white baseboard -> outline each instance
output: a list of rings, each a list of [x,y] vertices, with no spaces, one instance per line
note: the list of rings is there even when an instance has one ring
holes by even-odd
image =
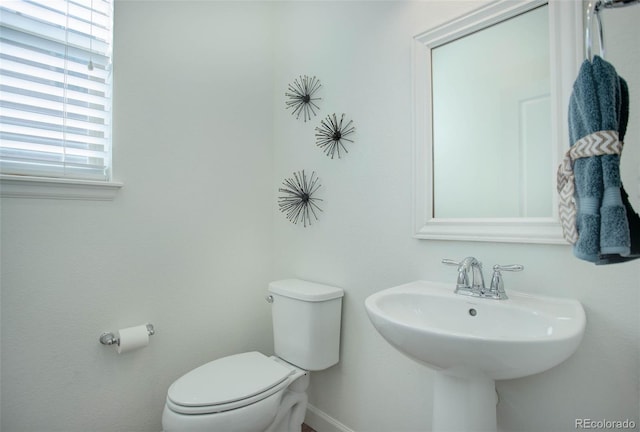
[[[308,403],[305,420],[305,423],[318,432],[356,432],[319,409]]]

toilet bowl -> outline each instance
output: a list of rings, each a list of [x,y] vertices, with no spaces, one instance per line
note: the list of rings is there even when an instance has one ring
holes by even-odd
[[[168,392],[162,421],[164,432],[181,431],[187,432],[214,431],[245,432],[265,431],[273,424],[273,431],[288,431],[291,415],[286,419],[286,414],[292,411],[296,414],[295,405],[300,405],[297,410],[300,423],[302,423],[307,400],[305,391],[308,384],[308,372],[287,363],[276,357],[268,357],[258,352],[247,352],[218,359],[199,367],[184,375],[172,384]],[[288,410],[279,410],[284,401]],[[281,411],[281,418],[275,419]]]
[[[232,355],[209,362],[187,373],[175,381],[169,388],[163,413],[162,422],[164,432],[298,432],[305,416],[310,371],[325,369],[338,362],[339,346],[340,314],[343,291],[337,288],[295,279],[289,279],[270,283],[268,300],[273,307],[274,349],[276,356],[269,357],[256,351]]]

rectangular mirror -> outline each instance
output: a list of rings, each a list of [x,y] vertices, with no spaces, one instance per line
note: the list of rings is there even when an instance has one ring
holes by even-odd
[[[581,57],[581,10],[578,2],[503,0],[492,3],[471,13],[414,37],[414,60],[415,186],[414,190],[416,237],[436,239],[548,243],[564,243],[557,214],[555,183],[556,169],[564,148],[568,148],[566,128],[566,106]]]
[[[552,217],[552,189],[550,87],[548,16],[548,5],[537,8],[432,49],[431,54],[433,149],[433,178],[434,218],[465,218]]]

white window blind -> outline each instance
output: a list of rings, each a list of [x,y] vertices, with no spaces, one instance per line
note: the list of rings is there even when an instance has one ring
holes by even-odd
[[[111,65],[113,0],[1,0],[0,5],[0,172],[6,174],[110,181],[111,161]]]

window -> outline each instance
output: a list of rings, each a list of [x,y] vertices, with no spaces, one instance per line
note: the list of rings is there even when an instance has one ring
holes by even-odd
[[[111,64],[113,0],[2,0],[0,7],[0,173],[12,175],[107,181],[111,180]]]

